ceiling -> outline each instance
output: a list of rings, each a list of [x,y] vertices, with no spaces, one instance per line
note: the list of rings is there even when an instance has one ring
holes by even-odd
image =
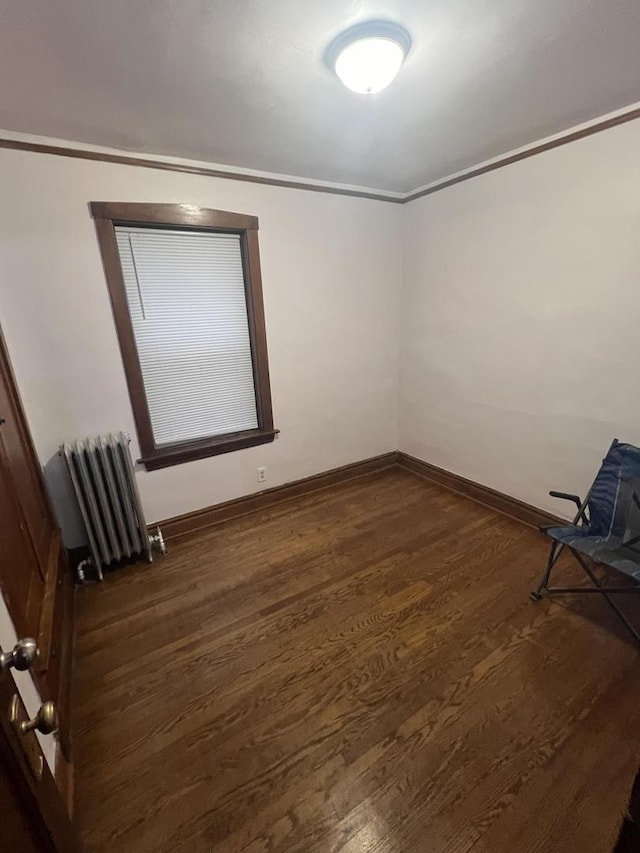
[[[141,152],[175,156],[314,179],[405,192],[640,100],[640,2],[633,0],[205,0],[0,0],[0,128]],[[414,44],[402,71],[389,88],[375,96],[358,96],[345,89],[321,61],[327,43],[344,28],[370,18],[388,18],[406,26]]]

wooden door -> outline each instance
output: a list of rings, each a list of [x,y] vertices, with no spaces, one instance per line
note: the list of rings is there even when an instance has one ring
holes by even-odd
[[[51,539],[51,531],[55,527],[44,488],[39,464],[37,460],[18,394],[4,340],[0,331],[0,442],[13,485],[24,516],[25,526],[38,562],[41,578],[45,578],[47,572]]]
[[[0,516],[2,527],[0,538],[0,590],[6,602],[17,632],[24,636],[38,636],[39,622],[45,586],[34,558],[20,507],[2,448],[0,444]]]
[[[34,673],[41,694],[58,705],[61,722],[60,738],[67,760],[71,760],[69,697],[70,693],[72,627],[73,613],[73,588],[66,557],[45,490],[41,469],[35,451],[0,329],[0,591],[5,600],[16,631],[21,635],[35,638],[41,651]]]
[[[0,331],[0,508],[2,512],[2,536],[0,570],[0,585],[17,632],[38,638],[43,604],[45,594],[52,526],[51,517],[40,475],[40,467],[36,460],[15,384],[3,337]]]
[[[0,803],[0,850],[14,853],[74,853],[77,849],[70,819],[60,792],[43,756],[34,732],[20,733],[9,712],[16,696],[19,721],[28,719],[22,704],[11,671],[0,671]]]

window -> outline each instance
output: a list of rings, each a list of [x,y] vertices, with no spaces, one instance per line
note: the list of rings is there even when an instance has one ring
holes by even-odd
[[[95,202],[90,205],[96,225],[144,465],[149,470],[272,441],[277,432],[273,427],[257,233],[259,221],[254,217],[184,205],[110,203]]]

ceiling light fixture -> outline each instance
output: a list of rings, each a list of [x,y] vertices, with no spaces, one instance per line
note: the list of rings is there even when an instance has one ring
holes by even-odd
[[[411,46],[411,39],[407,31],[400,25],[385,21],[370,21],[358,24],[342,33],[329,45],[325,55],[325,61],[347,88],[359,94],[374,94],[387,87],[396,76]]]

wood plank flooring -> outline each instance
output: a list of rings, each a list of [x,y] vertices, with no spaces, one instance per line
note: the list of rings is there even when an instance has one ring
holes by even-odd
[[[167,558],[124,568],[79,591],[74,713],[77,818],[83,842],[94,853],[415,853],[610,853],[633,780],[640,764],[640,654],[594,595],[580,604],[532,603],[527,596],[543,569],[547,548],[541,534],[395,467],[276,506],[175,542]]]

